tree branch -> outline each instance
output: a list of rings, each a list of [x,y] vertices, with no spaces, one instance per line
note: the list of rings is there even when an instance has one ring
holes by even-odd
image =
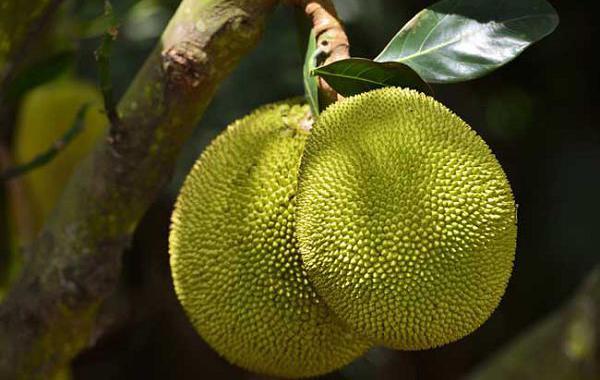
[[[99,304],[113,289],[119,274],[121,254],[130,242],[131,235],[141,217],[168,180],[178,153],[211,99],[219,82],[231,71],[238,61],[259,39],[266,16],[275,4],[276,0],[183,0],[161,38],[160,42],[143,66],[118,106],[120,121],[118,135],[99,144],[91,155],[76,170],[56,208],[44,227],[40,235],[26,252],[24,271],[0,307],[0,378],[47,378],[82,349],[92,343],[92,332]]]
[[[600,372],[600,267],[596,267],[589,276],[570,302],[564,307],[542,321],[486,362],[469,377],[470,380],[532,379],[544,379],[561,380],[574,379],[587,380],[597,379]]]
[[[342,59],[349,58],[349,44],[348,39],[341,22],[338,17],[334,6],[332,0],[289,0],[292,4],[302,9],[306,16],[311,20],[312,26],[317,42],[318,49],[322,52],[321,63],[325,65]],[[321,100],[326,104],[330,104],[336,101],[340,97],[335,90],[328,85],[326,81],[319,77],[319,91]]]

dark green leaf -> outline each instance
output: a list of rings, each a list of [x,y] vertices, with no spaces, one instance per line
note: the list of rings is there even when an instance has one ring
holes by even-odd
[[[318,81],[316,77],[310,74],[316,66],[317,56],[318,52],[316,49],[316,40],[314,32],[311,29],[308,39],[308,41],[303,68],[303,77],[305,93],[306,98],[314,117],[318,117],[319,113],[318,88]]]
[[[515,58],[527,47],[552,32],[558,24],[558,17],[553,7],[544,0],[443,0],[423,10],[407,23],[374,60],[380,62],[394,61],[407,64],[420,74],[422,78],[428,82],[447,83],[463,81],[483,76]]]
[[[313,72],[325,79],[331,87],[343,96],[350,96],[375,89],[385,87],[394,86],[414,89],[425,93],[432,94],[431,89],[419,76],[416,72],[406,65],[401,63],[393,62],[378,63],[367,59],[359,58],[351,58],[334,62],[326,66],[316,68]]]
[[[25,69],[13,80],[11,85],[7,92],[7,101],[14,101],[18,99],[25,93],[31,89],[52,80],[56,78],[68,70],[72,66],[74,59],[74,51],[61,51],[33,64]]]

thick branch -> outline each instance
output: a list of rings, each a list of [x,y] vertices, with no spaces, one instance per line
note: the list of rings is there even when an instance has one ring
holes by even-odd
[[[98,305],[112,290],[119,274],[121,253],[128,245],[137,223],[169,178],[179,152],[213,95],[218,84],[233,68],[241,57],[258,41],[266,17],[276,0],[183,0],[154,51],[147,60],[118,106],[120,122],[117,134],[99,144],[73,175],[58,205],[39,236],[27,251],[24,271],[0,307],[0,378],[46,378],[90,343]]]
[[[341,23],[338,17],[334,6],[331,0],[291,0],[291,3],[302,8],[307,17],[309,17],[312,23],[312,27],[317,41],[317,45],[323,56],[322,61],[324,65],[349,57],[349,44],[347,36]],[[321,98],[326,105],[335,102],[339,96],[322,78],[319,78],[319,87]]]
[[[598,379],[600,375],[600,267],[596,267],[571,301],[563,308],[541,322],[528,332],[499,352],[500,353],[484,364],[468,379],[474,380],[517,379],[544,379],[561,380],[574,379],[587,380]]]

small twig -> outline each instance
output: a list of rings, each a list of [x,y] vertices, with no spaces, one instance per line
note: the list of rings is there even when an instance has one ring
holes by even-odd
[[[105,0],[105,15],[110,21],[108,29],[104,32],[100,46],[95,52],[95,56],[98,63],[99,78],[100,86],[103,97],[105,111],[110,124],[110,136],[114,138],[117,134],[118,128],[120,122],[116,107],[116,102],[114,98],[113,91],[111,68],[110,61],[112,54],[112,48],[115,40],[118,34],[118,26],[114,17],[110,1]]]
[[[40,154],[30,161],[22,165],[14,166],[3,171],[0,175],[0,181],[6,181],[18,176],[22,175],[30,171],[48,163],[68,145],[83,129],[85,125],[84,118],[86,112],[90,105],[85,103],[79,110],[75,117],[72,125],[64,134],[60,139],[55,141],[48,150]]]
[[[320,53],[319,63],[324,65],[329,64],[342,59],[349,58],[349,44],[347,36],[335,10],[335,8],[331,0],[289,0],[291,4],[302,8],[306,16],[311,19],[313,32],[316,37],[318,49]],[[337,92],[330,87],[321,77],[319,79],[320,100],[327,104],[335,102],[340,96]]]

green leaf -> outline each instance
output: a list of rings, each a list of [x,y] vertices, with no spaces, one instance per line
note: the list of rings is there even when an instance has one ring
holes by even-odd
[[[558,16],[552,6],[544,0],[443,0],[421,11],[398,32],[375,60],[379,62],[395,61],[410,65],[426,82],[448,83],[464,81],[483,76],[512,60],[530,45],[552,32],[558,24]]]
[[[343,60],[337,61],[325,66],[322,66],[312,71],[323,78],[324,78],[331,87],[343,96],[350,96],[375,89],[385,87],[394,86],[414,89],[425,93],[432,94],[431,89],[419,76],[415,71],[408,66],[401,63],[393,62],[389,62],[381,63],[366,59],[360,58],[351,58]]]
[[[303,68],[303,79],[306,99],[309,104],[312,113],[315,118],[319,115],[318,84],[318,79],[310,73],[316,66],[318,51],[316,48],[316,38],[314,33],[311,29],[308,39],[308,41]]]

